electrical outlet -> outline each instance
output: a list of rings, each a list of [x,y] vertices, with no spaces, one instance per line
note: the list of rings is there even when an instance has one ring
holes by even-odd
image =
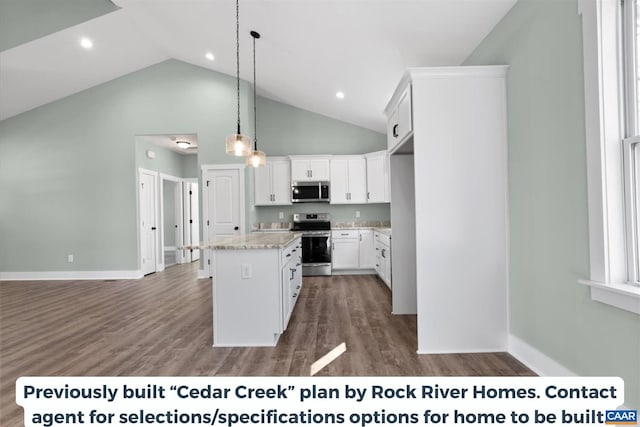
[[[68,257],[68,262],[70,263],[74,262],[74,256],[73,254],[69,254]]]
[[[244,279],[248,279],[252,278],[252,265],[250,264],[241,264],[241,278]]]
[[[284,214],[283,212],[279,212],[279,219],[284,219]]]
[[[360,211],[355,211],[355,214],[356,218],[360,218]]]

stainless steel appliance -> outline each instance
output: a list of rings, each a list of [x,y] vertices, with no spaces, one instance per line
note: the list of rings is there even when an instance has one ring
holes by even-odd
[[[330,202],[329,187],[329,182],[323,181],[314,181],[310,182],[292,182],[292,194],[291,198],[293,203],[318,202]]]
[[[330,214],[326,213],[308,214],[298,213],[293,215],[293,225],[292,230],[302,232],[302,276],[318,276],[331,275],[331,231]]]

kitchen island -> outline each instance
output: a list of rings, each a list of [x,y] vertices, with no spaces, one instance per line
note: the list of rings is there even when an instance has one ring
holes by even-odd
[[[212,260],[214,264],[213,291],[213,347],[246,346],[275,346],[281,334],[285,331],[302,286],[301,234],[288,232],[283,233],[259,233],[240,235],[222,239],[206,245],[207,249],[212,250]]]

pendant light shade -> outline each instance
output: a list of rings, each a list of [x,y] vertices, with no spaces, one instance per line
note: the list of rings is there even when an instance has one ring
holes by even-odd
[[[251,154],[251,141],[249,137],[244,135],[241,132],[240,119],[240,87],[239,66],[240,62],[239,53],[239,0],[236,0],[236,72],[237,94],[237,132],[227,137],[225,145],[225,150],[227,154],[235,156],[247,156]]]
[[[230,155],[239,156],[248,156],[252,153],[251,146],[251,142],[250,138],[244,135],[240,134],[233,134],[228,136],[225,143],[226,153]]]
[[[266,164],[266,155],[263,151],[257,150],[253,150],[251,154],[247,157],[246,162],[247,165],[250,166],[257,168],[258,167],[267,165]]]
[[[266,154],[262,151],[258,150],[257,145],[257,110],[256,93],[257,89],[256,82],[256,54],[255,45],[256,39],[260,38],[260,34],[255,31],[251,31],[250,34],[253,39],[253,84],[254,106],[254,148],[247,159],[246,164],[255,168],[266,165]]]

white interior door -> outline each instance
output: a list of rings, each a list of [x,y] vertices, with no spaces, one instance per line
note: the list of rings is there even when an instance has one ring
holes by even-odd
[[[157,271],[157,250],[156,197],[156,187],[157,175],[148,171],[141,170],[139,176],[140,222],[141,265],[142,273],[146,275]]]
[[[191,183],[190,188],[189,196],[190,200],[190,225],[191,241],[195,244],[200,244],[200,236],[199,229],[200,231],[199,208],[199,188],[197,183]],[[200,259],[200,250],[196,249],[191,252],[191,260],[192,262]]]
[[[222,166],[215,168],[205,169],[204,174],[205,215],[204,222],[207,241],[214,241],[221,238],[236,235],[244,232],[244,166],[234,166],[230,165],[228,169]],[[214,265],[209,256],[206,261],[209,266]],[[212,277],[214,272],[209,268],[209,272]]]
[[[183,187],[184,201],[183,199],[184,219],[184,240],[186,245],[196,245],[200,243],[199,228],[199,213],[198,190],[198,184],[191,182],[184,182]],[[195,249],[193,250],[185,251],[185,261],[190,262],[197,261],[200,257],[200,250]]]

